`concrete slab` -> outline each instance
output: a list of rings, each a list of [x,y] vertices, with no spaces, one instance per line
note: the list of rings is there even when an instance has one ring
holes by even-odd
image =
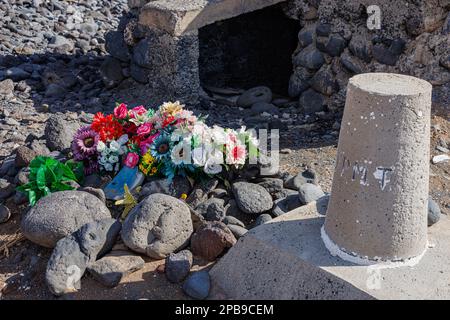
[[[215,22],[231,18],[246,13],[261,9],[284,1],[286,0],[193,0],[189,1],[183,0],[157,0],[146,4],[141,10],[138,23],[165,31],[174,36],[178,36],[190,31],[197,30],[202,27]]]
[[[331,255],[324,245],[320,235],[328,200],[323,199],[316,203],[311,203],[281,216],[248,232],[238,242],[209,272],[213,282],[211,298],[252,299],[450,299],[450,219],[443,217],[440,222],[428,229],[429,247],[419,264],[413,267],[401,267],[393,268],[388,265],[376,265],[366,266],[356,265]]]

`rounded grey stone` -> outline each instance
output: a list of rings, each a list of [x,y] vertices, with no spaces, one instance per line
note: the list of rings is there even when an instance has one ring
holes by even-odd
[[[235,217],[231,216],[227,216],[221,221],[223,222],[227,225],[235,225],[243,227],[245,227],[244,223]]]
[[[299,189],[299,199],[302,203],[307,204],[314,201],[318,200],[320,198],[325,195],[320,186],[318,186],[313,184],[307,183],[302,185],[301,185]]]
[[[285,183],[285,187],[288,188],[297,190],[304,184],[309,183],[313,184],[317,184],[317,175],[315,171],[309,168],[299,173],[296,176],[291,179],[288,179]]]
[[[207,221],[222,221],[225,217],[226,216],[225,209],[223,205],[218,203],[219,202],[212,202],[207,208],[206,215],[205,217]]]
[[[169,254],[184,247],[188,244],[193,228],[190,210],[185,203],[178,199],[164,194],[157,193],[149,196],[139,203],[129,214],[123,224],[122,234],[122,238],[126,246],[137,252],[145,254],[155,259],[164,258]]]
[[[70,148],[73,137],[79,127],[77,124],[66,121],[62,116],[58,115],[53,115],[49,117],[46,123],[45,130],[46,143],[48,148],[52,151],[56,150],[59,151],[64,151]]]
[[[146,262],[139,256],[127,251],[113,251],[87,267],[87,270],[95,280],[99,282],[105,286],[110,288],[115,287],[120,283],[123,278],[132,273],[143,268]]]
[[[253,228],[263,224],[271,220],[272,220],[272,218],[270,214],[261,214],[261,215],[257,217],[257,218],[253,224]]]
[[[278,216],[279,216],[292,210],[301,206],[302,202],[299,198],[298,193],[292,195],[290,195],[285,198],[274,201],[274,206],[272,211],[273,215]]]
[[[269,103],[271,102],[272,98],[272,93],[270,89],[270,88],[263,86],[258,86],[260,87],[255,87],[250,89],[246,91],[238,98],[237,103],[238,106],[244,108],[248,108],[252,106],[253,104],[262,102]]]
[[[252,114],[260,114],[264,112],[271,114],[279,114],[280,112],[278,108],[274,105],[270,103],[263,102],[259,102],[254,104],[253,104],[250,109]]]
[[[268,191],[263,187],[259,185],[251,183],[245,182],[237,182],[233,184],[233,191],[237,205],[244,212],[250,214],[256,214],[261,213],[267,211],[271,209],[273,204],[272,198]]]
[[[259,185],[265,188],[270,194],[274,194],[281,191],[283,188],[283,180],[278,178],[262,178],[261,181],[258,182],[258,186]]]
[[[186,278],[189,273],[192,266],[193,261],[193,257],[192,253],[188,250],[183,250],[175,254],[172,253],[167,256],[165,262],[165,274],[168,280],[173,283],[178,283],[182,281]]]
[[[80,280],[84,273],[89,262],[89,258],[81,251],[75,236],[71,235],[58,241],[47,264],[45,277],[48,288],[53,294],[58,296],[81,289]]]
[[[229,229],[233,234],[236,238],[237,239],[238,239],[245,234],[248,230],[245,228],[237,225],[229,224],[231,225],[227,225]]]
[[[190,275],[183,285],[183,291],[188,295],[193,298],[198,299],[205,299],[208,297],[210,288],[210,277],[208,272],[204,270],[193,273]]]
[[[22,221],[21,226],[22,231],[27,238],[31,241],[45,247],[53,248],[58,240],[74,232],[86,223],[111,217],[110,211],[103,202],[91,194],[80,191],[61,191],[49,195],[39,200],[36,205],[29,210],[25,215]]]
[[[95,261],[110,251],[113,247],[121,230],[121,222],[112,218],[108,218],[88,223],[81,227],[76,233],[77,240],[79,244],[81,251],[88,256],[91,262]]]
[[[428,222],[428,226],[430,226],[436,223],[440,220],[441,212],[439,205],[430,197],[429,196],[428,203],[428,219],[427,217]]]
[[[200,214],[205,217],[207,216],[208,210],[209,207],[214,204],[214,208],[216,209],[219,208],[224,207],[225,201],[224,199],[218,198],[210,198],[206,200],[205,200],[195,207],[195,210]]]

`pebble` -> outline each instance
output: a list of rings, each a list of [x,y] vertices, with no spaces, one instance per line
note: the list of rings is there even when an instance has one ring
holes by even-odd
[[[11,216],[11,212],[10,212],[9,208],[2,204],[0,204],[0,223],[4,223],[8,221],[9,220]]]
[[[221,222],[215,221],[213,222],[206,222],[197,229],[191,238],[191,249],[193,254],[202,258],[208,261],[213,261],[228,248],[232,247],[236,242],[236,238],[226,225]]]
[[[87,270],[94,279],[109,288],[116,287],[126,276],[143,268],[145,263],[141,257],[128,251],[113,251],[87,267]]]
[[[272,218],[270,214],[261,214],[261,215],[257,217],[257,218],[252,226],[254,228],[267,222],[271,220],[272,220]]]
[[[428,203],[428,216],[427,221],[428,219],[428,226],[431,226],[436,223],[440,220],[441,212],[439,205],[430,197],[429,196]]]
[[[307,204],[314,201],[318,200],[320,198],[325,195],[320,186],[309,183],[308,183],[301,185],[299,189],[299,198],[302,203]]]
[[[245,182],[235,182],[233,185],[233,192],[235,196],[236,203],[243,212],[250,214],[258,214],[262,213],[271,209],[273,203],[272,198],[269,192],[263,187],[259,185],[251,183]]]
[[[450,156],[446,154],[443,154],[435,156],[432,158],[432,163],[435,164],[443,162],[448,161],[450,160]]]
[[[210,277],[207,271],[202,270],[191,274],[187,279],[183,285],[183,291],[189,296],[195,299],[199,299],[200,300],[205,299],[208,297],[210,289]]]
[[[192,266],[193,261],[193,257],[192,253],[188,250],[183,250],[177,253],[172,253],[166,257],[165,264],[165,273],[168,280],[173,283],[178,283],[182,281],[186,278],[189,273]]]
[[[272,99],[272,92],[269,87],[259,86],[261,87],[256,87],[248,90],[243,93],[238,99],[236,103],[237,103],[237,106],[244,108],[249,108],[253,105],[257,103],[270,103]]]
[[[233,234],[236,238],[237,239],[238,239],[245,234],[248,230],[245,228],[237,225],[229,224],[228,227]]]

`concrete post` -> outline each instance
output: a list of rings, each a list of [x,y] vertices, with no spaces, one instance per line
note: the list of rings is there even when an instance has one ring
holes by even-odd
[[[409,76],[383,73],[369,73],[355,76],[349,80],[344,115],[341,126],[337,158],[330,201],[324,226],[322,230],[322,239],[330,252],[346,260],[359,264],[370,264],[378,261],[411,264],[418,262],[427,248],[427,202],[429,187],[429,166],[431,85],[426,81]]]

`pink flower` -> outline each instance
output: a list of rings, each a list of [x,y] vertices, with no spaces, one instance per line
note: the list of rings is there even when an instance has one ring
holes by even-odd
[[[236,165],[241,164],[245,164],[246,154],[246,152],[245,145],[227,145],[226,159],[226,163],[228,164],[232,164]]]
[[[141,154],[145,154],[148,150],[150,147],[150,146],[154,141],[160,134],[158,131],[156,134],[150,136],[146,139],[142,141],[141,142],[139,146],[140,148]]]
[[[132,109],[132,112],[136,114],[137,115],[142,115],[146,113],[147,111],[144,106],[140,105],[142,106],[138,106]]]
[[[227,138],[229,139],[227,140],[233,144],[236,144],[237,142],[237,138],[235,134],[233,133],[229,133]]]
[[[151,123],[145,123],[140,126],[139,126],[137,130],[137,134],[140,136],[144,136],[148,134],[150,134],[151,131],[153,126],[152,125]]]
[[[132,168],[134,168],[137,164],[139,161],[139,155],[136,153],[131,152],[129,153],[128,153],[124,163],[127,167]]]
[[[122,103],[114,109],[114,114],[115,118],[119,119],[123,119],[126,118],[127,114],[128,114],[127,105],[123,103]]]

